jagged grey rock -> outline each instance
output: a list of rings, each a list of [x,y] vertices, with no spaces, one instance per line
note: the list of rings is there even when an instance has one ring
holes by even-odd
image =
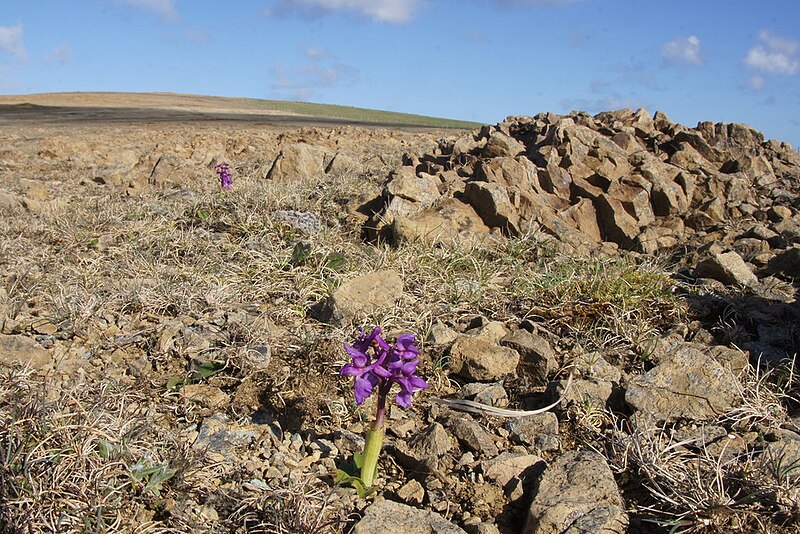
[[[353,534],[372,534],[384,532],[392,532],[412,534],[467,534],[464,530],[448,521],[435,512],[417,509],[407,505],[387,500],[382,500],[374,503],[367,508],[363,518],[356,523],[353,528]]]
[[[537,491],[530,506],[523,534],[622,534],[627,531],[628,519],[624,504],[611,471],[604,457],[594,451],[579,450],[565,453],[546,469],[539,482]]]
[[[625,395],[625,401],[635,410],[638,417],[657,422],[672,422],[680,420],[710,421],[721,415],[734,404],[739,388],[737,380],[732,371],[708,356],[701,350],[690,344],[681,344],[676,346],[672,352],[662,357],[658,365],[643,375],[636,377],[628,384]]]

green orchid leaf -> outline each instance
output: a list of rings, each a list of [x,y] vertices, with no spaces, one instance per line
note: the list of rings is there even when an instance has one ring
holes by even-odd
[[[185,384],[185,379],[181,377],[171,377],[167,382],[166,386],[168,390],[177,389]]]
[[[324,266],[328,269],[334,271],[341,271],[345,267],[346,263],[346,258],[342,254],[336,253],[330,253],[326,258]]]
[[[302,242],[298,242],[294,247],[292,253],[290,264],[293,266],[298,266],[303,264],[308,259],[311,254],[311,245],[307,243]]]
[[[199,380],[211,377],[212,376],[217,373],[224,368],[225,364],[221,362],[213,361],[209,361],[203,363],[199,365],[195,371],[195,376],[194,378]]]

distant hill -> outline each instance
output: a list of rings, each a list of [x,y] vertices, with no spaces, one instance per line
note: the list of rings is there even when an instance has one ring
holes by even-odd
[[[18,95],[0,95],[0,106],[18,106],[24,104],[54,108],[120,109],[139,110],[166,110],[178,112],[225,116],[263,116],[266,121],[271,117],[294,118],[309,122],[314,120],[386,125],[439,128],[471,129],[481,124],[473,122],[337,105],[245,98],[222,97],[168,93],[78,92]]]

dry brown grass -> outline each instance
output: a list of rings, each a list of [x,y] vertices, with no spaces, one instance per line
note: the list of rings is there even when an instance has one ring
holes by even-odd
[[[800,466],[788,459],[783,450],[758,440],[744,447],[740,445],[742,432],[757,429],[779,428],[788,422],[785,403],[786,395],[778,391],[771,375],[750,371],[741,377],[738,404],[708,426],[721,425],[733,432],[710,445],[701,438],[679,441],[673,438],[674,430],[668,426],[635,428],[629,433],[617,430],[612,433],[609,459],[625,482],[624,491],[644,532],[657,526],[669,532],[693,533],[756,532],[784,533],[797,532],[800,522]],[[622,428],[617,419],[614,426]]]
[[[155,532],[164,531],[157,521],[137,519],[136,515],[158,497],[176,473],[174,467],[185,460],[184,451],[166,435],[157,431],[147,414],[149,407],[143,395],[111,383],[79,389],[73,394],[63,394],[53,401],[47,400],[46,383],[32,378],[30,371],[18,370],[5,373],[0,380],[0,526],[7,532],[129,532],[131,525],[138,523],[137,532]]]

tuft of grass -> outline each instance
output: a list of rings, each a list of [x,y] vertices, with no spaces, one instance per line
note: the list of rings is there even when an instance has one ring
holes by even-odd
[[[703,442],[701,438],[676,441],[671,428],[635,428],[630,434],[621,430],[622,426],[616,419],[607,456],[626,483],[622,487],[634,510],[633,515],[647,528],[659,527],[670,533],[772,532],[783,533],[796,532],[800,525],[800,464],[786,455],[782,448],[758,440],[742,448],[734,448],[732,438],[725,436],[710,444]],[[787,384],[776,384],[773,372],[764,373],[753,368],[741,376],[738,403],[713,424],[721,425],[735,433],[767,428],[779,428],[787,422],[786,402],[791,400],[783,391]]]
[[[776,470],[764,469],[770,459],[755,452],[732,455],[723,447],[712,453],[708,446],[690,441],[675,442],[665,429],[647,429],[637,431],[621,440],[617,437],[616,446],[625,443],[616,451],[630,477],[636,479],[630,484],[638,490],[628,490],[635,509],[634,515],[644,524],[655,525],[676,533],[705,532],[795,532],[798,525],[798,495],[800,480],[780,475]]]
[[[30,371],[17,369],[5,373],[0,379],[0,529],[4,532],[127,532],[138,512],[154,505],[177,472],[174,466],[186,463],[180,448],[166,436],[155,431],[147,417],[142,395],[113,384],[84,388],[48,401],[44,383],[33,378]],[[146,520],[141,522],[139,532],[163,532],[157,522]]]
[[[249,497],[239,500],[238,507],[231,517],[233,521],[247,526],[247,532],[270,534],[309,534],[313,533],[330,534],[341,532],[348,520],[346,512],[340,506],[335,494],[337,488],[332,488],[316,479],[305,479],[297,483],[290,482],[270,490],[261,497]]]

